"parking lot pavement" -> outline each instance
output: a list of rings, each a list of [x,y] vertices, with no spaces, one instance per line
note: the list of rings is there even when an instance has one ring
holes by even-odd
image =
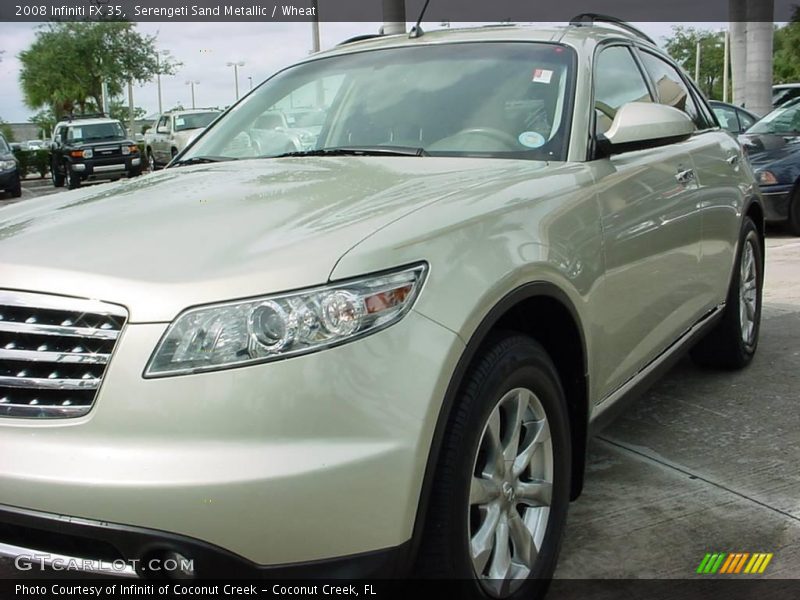
[[[769,552],[775,555],[762,578],[800,578],[800,369],[800,240],[775,232],[769,233],[761,340],[757,357],[747,370],[732,373],[701,370],[685,360],[625,412],[623,416],[592,441],[584,493],[571,507],[557,577],[581,579],[633,578],[691,578],[706,552]],[[10,560],[0,558],[0,577],[17,577]]]
[[[740,372],[715,372],[697,368],[686,359],[592,441],[584,493],[571,507],[557,577],[586,579],[625,578],[691,578],[706,552],[771,552],[775,555],[762,578],[800,578],[800,375],[800,239],[772,233],[768,239],[763,318],[759,351],[750,368]]]

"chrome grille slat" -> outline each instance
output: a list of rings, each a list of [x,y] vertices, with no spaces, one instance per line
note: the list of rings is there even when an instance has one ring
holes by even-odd
[[[0,388],[14,388],[52,390],[78,390],[95,389],[99,386],[100,378],[82,379],[71,379],[20,377],[0,376]]]
[[[30,417],[70,417],[81,416],[87,412],[87,406],[42,406],[22,404],[10,404],[0,403],[0,417],[5,416]]]
[[[0,290],[0,307],[8,306],[12,307],[29,308],[36,310],[54,310],[78,313],[89,313],[102,316],[115,316],[127,319],[127,311],[122,307],[98,301],[23,292],[16,292],[5,290]]]
[[[103,353],[78,353],[12,349],[8,349],[0,348],[0,361],[7,360],[26,362],[62,364],[105,364],[108,362],[110,355]]]
[[[33,335],[66,337],[101,340],[116,340],[119,334],[119,330],[106,330],[94,328],[47,325],[35,323],[23,323],[11,321],[0,321],[0,332]]]
[[[91,409],[115,345],[127,319],[127,311],[119,306],[96,301],[5,290],[0,290],[0,417],[43,418],[66,418],[84,415]]]

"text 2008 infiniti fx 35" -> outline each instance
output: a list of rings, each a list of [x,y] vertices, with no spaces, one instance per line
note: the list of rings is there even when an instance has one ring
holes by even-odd
[[[48,551],[90,560],[99,569],[116,559],[140,566],[151,556],[179,556],[192,562],[191,574],[420,575],[468,579],[475,597],[530,597],[542,592],[555,567],[569,501],[581,491],[587,434],[688,349],[703,364],[732,368],[748,365],[758,342],[763,270],[763,213],[752,172],[737,142],[719,126],[702,95],[673,62],[638,33],[588,22],[555,28],[502,27],[434,32],[418,37],[388,36],[341,45],[281,71],[229,110],[160,173],[0,208],[0,542],[6,555]],[[326,114],[310,150],[290,150],[286,133],[261,116],[304,105]]]

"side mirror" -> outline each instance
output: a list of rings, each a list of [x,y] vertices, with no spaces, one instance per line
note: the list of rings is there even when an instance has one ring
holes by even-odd
[[[608,155],[660,146],[679,141],[688,138],[696,129],[694,122],[682,111],[666,105],[655,103],[633,102],[624,105],[618,110],[608,131],[602,136],[598,136],[598,148],[603,155]]]

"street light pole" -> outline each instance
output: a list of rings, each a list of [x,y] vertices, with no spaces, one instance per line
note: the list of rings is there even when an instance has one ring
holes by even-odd
[[[195,80],[189,80],[191,81],[186,81],[186,85],[190,85],[191,87],[192,108],[194,109],[196,108],[195,95],[195,85],[199,85],[200,82]]]
[[[156,68],[157,81],[158,99],[158,103],[159,115],[163,112],[162,98],[161,77],[161,67],[160,56],[162,55],[167,56],[170,52],[167,50],[156,51],[157,70]]]
[[[249,90],[252,90],[253,88],[253,80],[252,76],[248,76],[249,86]]]
[[[237,62],[228,62],[227,64],[228,68],[232,66],[234,68],[235,82],[235,97],[238,102],[239,98],[239,77],[238,72],[239,68],[245,65],[245,61],[239,61]]]
[[[700,75],[701,50],[702,46],[702,41],[698,38],[696,49],[696,59],[695,72],[695,76],[694,80],[697,85],[699,85]]]
[[[724,31],[724,55],[723,64],[724,62],[723,71],[723,102],[729,102],[729,92],[730,70],[730,32],[727,30]]]

